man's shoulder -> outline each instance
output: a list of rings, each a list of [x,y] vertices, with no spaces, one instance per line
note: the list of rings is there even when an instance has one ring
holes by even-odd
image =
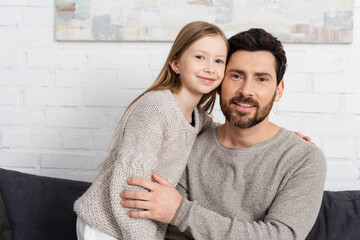
[[[220,124],[216,123],[210,125],[206,128],[205,128],[201,131],[199,133],[196,138],[195,143],[200,143],[209,141],[209,139],[213,139],[215,137],[214,134],[216,134],[217,128]]]
[[[285,128],[281,128],[281,130],[282,140],[290,146],[306,149],[309,151],[321,151],[318,147],[312,144],[300,137],[296,135],[294,131],[289,130]]]
[[[320,163],[318,164],[323,164],[326,160],[325,161],[325,156],[320,148],[310,143],[296,135],[293,131],[288,130],[282,127],[281,132],[282,130],[281,137],[281,141],[278,142],[277,150],[284,153],[284,154],[292,156],[292,159],[302,160],[303,161],[307,159],[316,159],[312,161],[316,161]]]

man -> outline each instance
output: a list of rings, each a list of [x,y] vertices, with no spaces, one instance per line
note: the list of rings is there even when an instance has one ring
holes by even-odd
[[[286,57],[281,43],[270,34],[261,29],[251,29],[236,35],[229,39],[230,49],[224,80],[219,91],[221,108],[226,118],[225,124],[207,130],[198,136],[189,157],[189,162],[183,177],[177,187],[181,195],[172,186],[155,174],[152,175],[158,183],[132,178],[128,179],[129,184],[137,185],[150,189],[149,193],[124,191],[121,195],[123,199],[138,199],[134,201],[122,200],[122,206],[146,209],[148,211],[128,211],[131,217],[152,219],[171,224],[166,235],[170,239],[305,239],[316,219],[321,203],[326,172],[326,159],[319,149],[298,137],[293,133],[270,122],[268,116],[274,102],[280,100],[284,89],[283,77],[286,69]]]

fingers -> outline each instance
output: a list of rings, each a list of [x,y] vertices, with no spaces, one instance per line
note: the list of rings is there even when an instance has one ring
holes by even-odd
[[[295,134],[301,138],[304,138],[304,135],[299,132],[295,132]]]
[[[173,185],[158,175],[154,172],[152,174],[152,178],[158,183],[162,185],[171,186],[169,187],[174,187]]]
[[[295,134],[304,140],[310,143],[315,146],[317,145],[313,142],[312,142],[310,137],[306,136],[299,132],[295,132]]]
[[[315,146],[317,145],[313,142],[312,141],[310,137],[306,137],[305,135],[304,140],[305,140]]]
[[[132,178],[128,178],[126,182],[130,185],[135,185],[141,187],[142,187],[151,191],[153,191],[155,189],[156,185],[157,184],[149,180],[139,178],[135,178],[131,177]]]
[[[140,209],[149,210],[151,206],[149,202],[148,201],[132,200],[122,200],[121,202],[121,206],[128,208],[135,208]]]
[[[151,215],[150,211],[128,211],[127,214],[129,217],[134,218],[146,218],[151,219]]]
[[[126,191],[126,190],[121,192],[120,197],[124,199],[134,199],[146,201],[150,199],[150,194],[149,192],[139,191]]]

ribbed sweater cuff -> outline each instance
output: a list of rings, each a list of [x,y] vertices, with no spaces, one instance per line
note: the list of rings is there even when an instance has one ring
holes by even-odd
[[[183,221],[191,206],[191,201],[183,197],[179,206],[170,224],[177,227],[180,227],[180,225]]]

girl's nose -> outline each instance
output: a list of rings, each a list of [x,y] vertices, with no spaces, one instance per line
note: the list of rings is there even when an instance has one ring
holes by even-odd
[[[204,67],[204,71],[207,73],[212,74],[214,73],[214,66],[212,62],[207,61],[207,62]]]

